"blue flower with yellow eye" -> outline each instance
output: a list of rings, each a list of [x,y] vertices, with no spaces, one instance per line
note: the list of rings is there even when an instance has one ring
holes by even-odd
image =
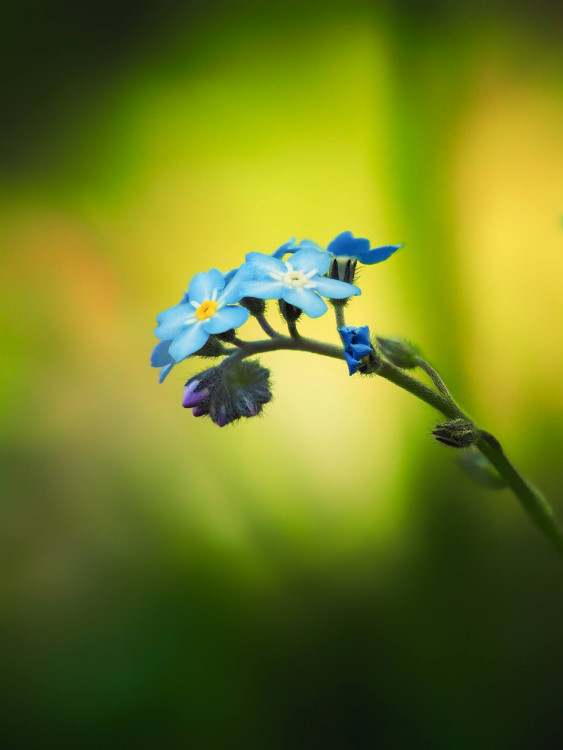
[[[154,348],[151,360],[153,366],[162,367],[160,381],[164,379],[175,364],[201,349],[212,334],[219,334],[238,327],[245,323],[249,316],[248,310],[236,304],[244,295],[241,291],[242,282],[253,273],[244,266],[226,283],[224,274],[216,269],[197,274],[192,280],[187,293],[181,303],[157,315],[158,325],[154,333],[162,342]]]
[[[255,252],[249,253],[246,257],[246,267],[252,270],[252,279],[241,283],[242,296],[263,299],[282,299],[287,303],[301,309],[312,319],[324,314],[328,308],[322,296],[333,299],[344,299],[361,294],[361,290],[357,287],[339,280],[325,277],[331,261],[331,256],[325,252],[307,247],[298,250],[293,254],[290,261],[284,261],[280,258]]]
[[[344,346],[344,353],[346,361],[348,365],[350,375],[354,374],[359,368],[362,359],[370,354],[373,350],[370,339],[369,330],[369,326],[354,327],[356,326],[344,326],[337,329],[340,335]]]

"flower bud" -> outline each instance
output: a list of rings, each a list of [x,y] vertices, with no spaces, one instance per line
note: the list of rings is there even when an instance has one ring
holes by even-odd
[[[472,445],[478,437],[473,422],[460,418],[444,423],[438,424],[432,432],[436,440],[448,446],[456,448],[466,448]]]
[[[209,395],[209,389],[204,387],[204,388],[198,390],[201,381],[197,379],[192,379],[185,385],[182,403],[183,408],[191,408],[196,406],[205,400]]]
[[[260,315],[264,314],[266,308],[266,304],[265,300],[260,299],[252,297],[244,297],[238,302],[241,306],[246,308],[253,316]]]
[[[214,367],[195,376],[186,383],[183,402],[183,406],[191,406],[193,415],[197,417],[207,415],[219,426],[222,427],[243,417],[248,418],[258,415],[264,406],[272,397],[269,380],[269,371],[261,366],[257,361],[248,361],[244,360],[224,367]]]
[[[288,324],[295,323],[300,318],[302,314],[302,310],[299,308],[286,302],[282,299],[279,299],[279,308],[282,315]]]
[[[402,338],[391,338],[377,337],[377,342],[383,355],[393,364],[403,369],[413,369],[417,367],[420,356],[420,351],[415,345]]]
[[[209,358],[213,358],[221,356],[224,354],[224,349],[222,344],[218,337],[214,335],[211,335],[205,344],[197,351],[196,355],[199,357]]]
[[[350,376],[359,370],[362,371],[362,365],[367,363],[367,359],[373,355],[373,348],[371,344],[368,326],[354,327],[356,326],[341,326],[338,330],[344,346],[344,351],[345,359],[349,369]],[[372,372],[375,370],[368,370]]]

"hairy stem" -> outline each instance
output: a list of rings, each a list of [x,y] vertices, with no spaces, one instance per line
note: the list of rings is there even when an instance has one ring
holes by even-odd
[[[448,389],[440,376],[434,368],[425,360],[419,357],[416,361],[418,367],[424,371],[430,378],[438,390],[445,396],[451,399],[451,396]]]
[[[256,314],[255,317],[257,321],[263,330],[269,337],[274,338],[281,336],[270,324],[265,317],[264,314]]]
[[[340,328],[346,325],[345,321],[345,317],[344,306],[345,305],[337,303],[333,304],[335,315],[337,328]]]
[[[496,469],[519,500],[529,517],[550,542],[557,553],[563,557],[563,532],[547,500],[519,473],[506,456],[499,442],[489,433],[479,430],[476,446]],[[453,400],[440,377],[428,366],[440,380],[441,387],[432,375],[426,370],[439,390],[434,390],[386,360],[381,359],[375,374],[389,381],[430,405],[450,420],[457,419],[472,421]],[[240,347],[222,361],[221,367],[227,367],[234,363],[252,355],[280,350],[292,350],[308,352],[339,359],[345,359],[342,347],[299,336],[296,330],[293,337],[279,335],[269,340],[239,343]]]

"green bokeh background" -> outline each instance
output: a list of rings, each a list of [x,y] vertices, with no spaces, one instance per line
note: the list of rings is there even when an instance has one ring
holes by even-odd
[[[179,407],[183,382],[199,365],[184,362],[161,387],[148,363],[155,313],[175,303],[196,271],[237,266],[248,250],[270,252],[293,235],[325,243],[345,228],[378,244],[405,242],[405,248],[388,262],[365,270],[347,322],[417,341],[467,410],[501,439],[516,463],[538,484],[563,517],[561,456],[563,438],[561,185],[562,57],[555,4],[289,2],[282,7],[252,3],[28,2],[6,5],[3,47],[0,195],[1,421],[5,731],[9,746],[251,748],[537,748],[562,746],[563,569],[510,494],[482,489],[461,472],[451,453],[428,436],[438,417],[427,407],[383,380],[349,378],[343,363],[297,353],[274,353],[262,359],[273,371],[275,398],[263,417],[222,430]],[[302,326],[312,336],[336,340],[330,315]]]

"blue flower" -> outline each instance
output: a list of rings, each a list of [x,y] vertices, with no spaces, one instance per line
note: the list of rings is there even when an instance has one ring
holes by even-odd
[[[388,245],[375,248],[370,248],[370,244],[369,240],[362,238],[355,238],[349,230],[340,234],[332,240],[327,247],[327,251],[337,258],[356,260],[366,265],[370,265],[381,262],[387,259],[404,245],[401,244],[395,245]]]
[[[354,374],[358,369],[361,363],[361,359],[373,352],[370,340],[369,330],[368,326],[357,327],[351,326],[342,326],[338,330],[344,345],[344,352],[350,375]]]
[[[236,304],[244,295],[241,291],[241,282],[252,274],[244,265],[237,274],[226,284],[224,275],[216,269],[197,274],[191,281],[187,294],[181,303],[157,315],[158,326],[155,330],[155,335],[162,340],[162,345],[158,345],[153,352],[154,366],[163,366],[166,370],[161,376],[161,383],[174,364],[196,352],[205,344],[211,334],[219,334],[242,325],[249,317],[249,311]]]
[[[315,318],[324,314],[328,307],[320,295],[333,299],[342,299],[361,294],[361,290],[353,285],[325,277],[332,258],[329,254],[312,248],[300,248],[292,257],[289,263],[278,258],[260,253],[252,252],[246,256],[247,265],[253,272],[253,279],[241,284],[243,296],[265,299],[280,299],[302,310],[310,317]]]
[[[340,234],[330,242],[326,249],[329,254],[337,259],[358,261],[366,265],[370,265],[381,262],[387,259],[404,245],[388,245],[370,249],[370,240],[363,238],[355,238],[349,230]],[[304,240],[296,244],[294,238],[274,252],[274,257],[282,258],[285,253],[293,253],[305,248],[323,251],[318,245],[309,240]]]

